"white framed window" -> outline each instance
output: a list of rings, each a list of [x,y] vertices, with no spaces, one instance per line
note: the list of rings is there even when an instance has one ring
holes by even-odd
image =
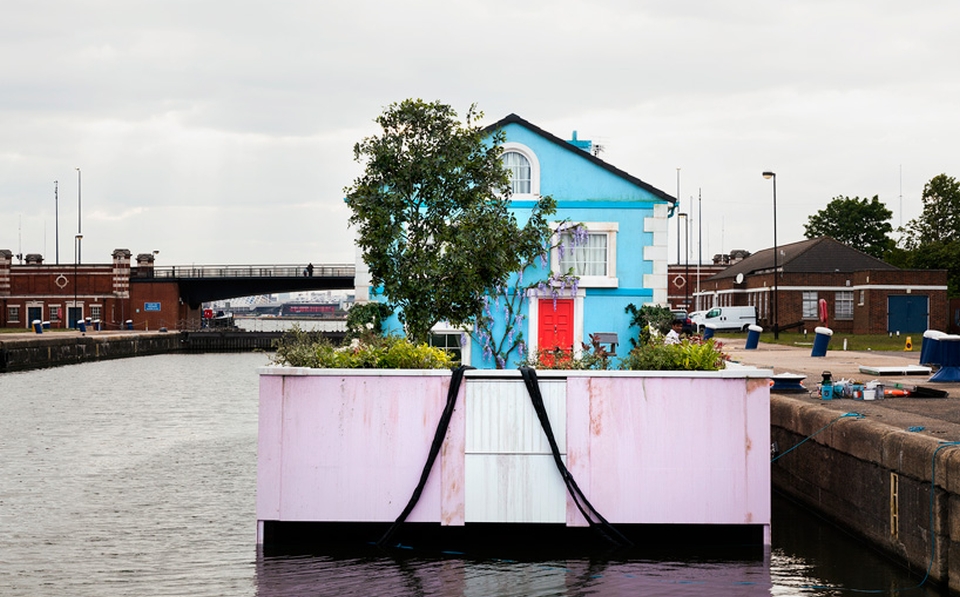
[[[102,305],[91,305],[91,318],[94,320],[98,320],[102,319],[101,315],[102,311]]]
[[[61,307],[58,305],[50,305],[49,308],[49,314],[51,322],[60,321],[61,318],[60,316],[61,310],[60,312]]]
[[[20,306],[8,306],[7,321],[10,323],[16,323],[20,322]]]
[[[618,287],[616,268],[617,244],[616,240],[619,226],[617,222],[583,222],[586,233],[576,240],[572,231],[562,232],[551,254],[551,266],[554,273],[562,274],[572,270],[573,275],[579,276],[579,287],[600,287],[613,288]]]
[[[835,318],[839,320],[848,320],[853,319],[853,313],[854,309],[853,304],[853,291],[837,291],[835,297]]]
[[[502,159],[504,166],[509,172],[513,197],[519,199],[526,197],[540,195],[540,165],[535,153],[525,145],[513,142],[507,142],[502,145],[503,152]]]
[[[815,291],[804,291],[802,294],[802,319],[818,319],[818,293]]]
[[[865,303],[865,290],[861,289],[859,292],[859,303],[858,301],[859,306],[863,306]]]
[[[440,332],[434,331],[430,334],[429,341],[429,345],[433,347],[440,348],[450,353],[456,361],[462,364],[470,364],[463,362],[463,345],[465,338],[465,333],[461,332],[449,331]]]
[[[470,336],[469,329],[459,329],[452,327],[447,321],[442,321],[433,326],[427,343],[431,346],[443,349],[452,354],[457,361],[464,365],[470,365],[472,356]]]
[[[514,194],[531,194],[531,169],[529,160],[523,155],[515,151],[510,151],[503,154],[503,162],[506,169],[510,171],[511,185],[511,192]]]

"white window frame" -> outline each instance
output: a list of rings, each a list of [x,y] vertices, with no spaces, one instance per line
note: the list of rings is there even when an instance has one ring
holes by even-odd
[[[93,304],[95,305],[90,305],[90,314],[93,320],[102,319],[102,305],[98,304]]]
[[[819,308],[818,301],[819,299],[817,291],[802,291],[802,319],[807,320],[815,320],[819,319]],[[812,303],[812,309],[810,306]]]
[[[606,234],[607,238],[606,257],[607,273],[603,276],[579,276],[578,287],[591,288],[617,288],[619,284],[616,268],[617,254],[617,235],[619,228],[619,222],[581,222],[589,234]],[[551,272],[561,274],[559,249],[555,247],[551,251]],[[563,223],[555,222],[553,226],[555,233]]]
[[[470,334],[472,328],[456,328],[452,326],[445,320],[434,325],[429,332],[433,335],[452,335],[454,334],[466,337],[466,343],[460,345],[461,357],[460,361],[462,365],[472,365],[472,338]]]
[[[836,320],[852,320],[854,317],[854,305],[853,290],[848,291],[837,291],[835,295],[835,305],[834,307]],[[841,305],[846,305],[848,309],[844,309],[841,313]]]
[[[8,323],[20,323],[21,319],[22,310],[22,306],[18,304],[19,305],[7,305],[7,319]],[[14,317],[14,312],[16,314]]]
[[[516,200],[529,200],[540,195],[540,165],[536,155],[530,148],[525,145],[514,142],[506,142],[501,146],[504,154],[511,152],[515,152],[521,155],[527,159],[530,165],[530,193],[518,193],[512,194],[511,199]]]

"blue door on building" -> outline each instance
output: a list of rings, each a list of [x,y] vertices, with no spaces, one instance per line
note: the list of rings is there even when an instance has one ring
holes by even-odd
[[[929,319],[929,297],[925,295],[893,295],[888,297],[888,317],[887,331],[906,333],[923,332],[928,329]]]

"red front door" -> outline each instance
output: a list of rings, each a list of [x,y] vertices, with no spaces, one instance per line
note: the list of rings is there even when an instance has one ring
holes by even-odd
[[[573,341],[574,303],[573,299],[540,299],[538,307],[538,346],[540,351],[547,351],[559,348],[565,351],[571,351],[573,347]]]

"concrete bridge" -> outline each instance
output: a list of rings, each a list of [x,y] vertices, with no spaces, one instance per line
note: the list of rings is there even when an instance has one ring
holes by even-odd
[[[200,308],[201,303],[253,295],[316,290],[353,289],[355,284],[355,264],[323,264],[319,265],[222,265],[146,267],[131,267],[130,284],[148,282],[176,282],[179,288],[180,299],[193,309]]]

